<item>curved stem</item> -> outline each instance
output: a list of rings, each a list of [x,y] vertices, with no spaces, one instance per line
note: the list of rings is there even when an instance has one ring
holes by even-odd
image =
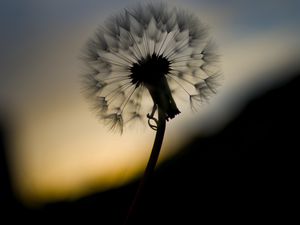
[[[154,171],[156,164],[158,160],[164,136],[166,125],[165,112],[158,107],[158,117],[157,130],[154,142],[149,160],[143,176],[141,180],[137,191],[126,218],[124,225],[129,225],[133,217],[136,210],[143,191],[146,184],[149,180]]]

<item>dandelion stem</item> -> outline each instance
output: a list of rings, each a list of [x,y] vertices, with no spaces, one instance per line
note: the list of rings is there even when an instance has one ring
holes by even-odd
[[[124,225],[129,225],[133,223],[134,216],[138,207],[140,201],[144,190],[146,185],[150,179],[154,171],[156,164],[158,160],[164,136],[166,125],[165,113],[162,109],[158,108],[158,117],[157,130],[153,146],[149,160],[143,176],[141,180],[133,201],[131,205],[125,221]]]

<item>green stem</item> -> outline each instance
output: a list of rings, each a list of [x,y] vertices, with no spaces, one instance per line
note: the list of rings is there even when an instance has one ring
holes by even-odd
[[[144,189],[146,185],[154,171],[156,164],[158,160],[164,136],[166,125],[165,113],[159,106],[158,109],[158,117],[157,130],[154,143],[152,149],[150,157],[146,168],[144,174],[140,183],[133,201],[130,208],[126,219],[124,225],[129,225],[132,221],[136,210]]]

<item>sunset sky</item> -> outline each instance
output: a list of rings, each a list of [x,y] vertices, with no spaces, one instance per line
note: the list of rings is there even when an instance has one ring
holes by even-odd
[[[0,109],[4,114],[8,114],[15,132],[11,140],[10,163],[17,194],[28,204],[41,203],[62,199],[75,198],[94,191],[100,191],[115,186],[124,184],[137,175],[142,173],[149,155],[155,133],[145,124],[126,129],[122,136],[108,131],[90,110],[90,106],[81,95],[79,82],[83,69],[79,56],[85,43],[107,16],[133,4],[138,1],[65,0],[49,1],[26,0],[22,1],[0,0],[0,22],[2,30],[0,38],[0,66],[1,70],[0,81]],[[222,85],[217,95],[197,113],[192,113],[188,106],[179,106],[182,114],[168,123],[161,159],[172,156],[180,146],[187,142],[197,133],[207,135],[216,132],[232,119],[249,98],[271,86],[288,78],[278,77],[276,71],[299,55],[300,51],[299,27],[300,23],[300,2],[295,0],[279,1],[272,0],[254,1],[247,1],[195,0],[185,1],[173,0],[170,4],[188,9],[198,15],[201,20],[210,27],[210,35],[218,42],[223,78]],[[259,76],[264,72],[274,70],[274,74],[267,77]]]

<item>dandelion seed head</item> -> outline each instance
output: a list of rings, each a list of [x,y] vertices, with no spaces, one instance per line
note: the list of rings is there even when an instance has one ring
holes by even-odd
[[[130,9],[125,9],[118,14],[107,19],[102,26],[97,29],[94,35],[86,44],[83,58],[89,72],[84,75],[83,84],[87,98],[94,102],[94,109],[102,120],[113,130],[123,131],[123,126],[135,120],[142,121],[151,110],[151,106],[145,104],[145,99],[152,100],[155,106],[161,108],[165,113],[166,120],[171,119],[180,113],[176,103],[177,94],[179,89],[185,94],[186,102],[190,103],[192,109],[196,110],[202,102],[207,101],[211,95],[215,93],[218,85],[219,71],[218,64],[219,60],[214,42],[209,38],[207,27],[193,14],[185,10],[170,7],[165,3],[151,3],[147,4],[140,4]]]

